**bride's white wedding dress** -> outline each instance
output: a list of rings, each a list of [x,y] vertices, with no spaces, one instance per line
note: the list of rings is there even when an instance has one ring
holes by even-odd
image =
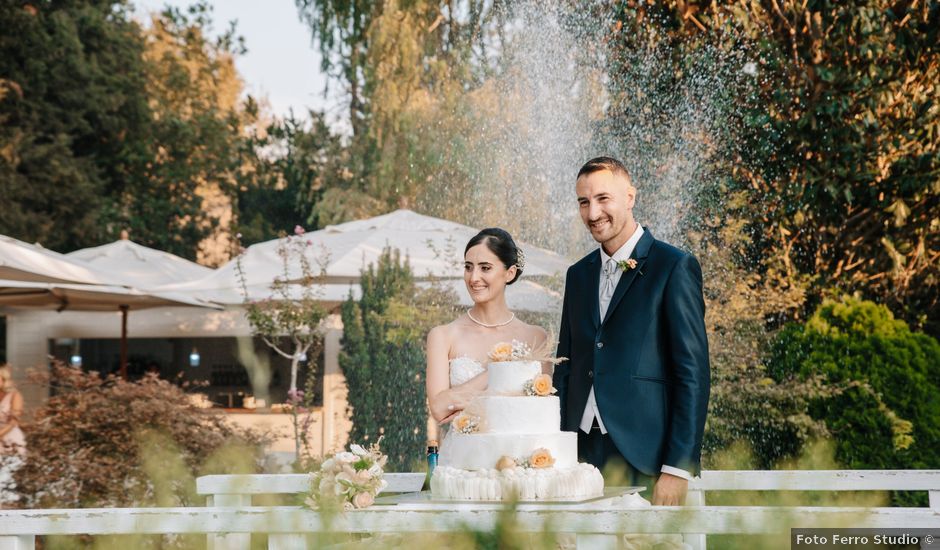
[[[457,386],[465,383],[485,371],[486,369],[482,364],[474,359],[465,356],[461,356],[450,360],[449,364],[450,368],[450,383],[451,387]]]
[[[464,356],[449,360],[449,375],[450,387],[458,386],[467,382],[473,378],[486,371],[486,367],[477,360]],[[442,430],[446,430],[446,433],[441,443],[439,451],[439,465],[448,465],[449,459],[449,451],[448,453],[449,441],[454,433],[449,424],[440,426]]]

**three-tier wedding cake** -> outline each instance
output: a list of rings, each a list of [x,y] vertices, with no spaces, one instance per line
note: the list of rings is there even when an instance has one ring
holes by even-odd
[[[560,431],[560,405],[549,375],[542,374],[540,361],[509,360],[490,363],[488,369],[488,387],[484,394],[473,399],[464,411],[452,421],[451,429],[441,450],[440,463],[432,475],[431,490],[434,498],[472,500],[556,500],[588,498],[603,495],[603,478],[595,467],[577,461],[577,433]]]

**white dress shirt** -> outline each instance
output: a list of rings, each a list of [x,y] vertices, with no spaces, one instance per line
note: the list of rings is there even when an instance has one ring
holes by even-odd
[[[637,228],[625,244],[612,255],[608,255],[601,246],[600,251],[601,264],[599,287],[599,311],[601,321],[605,318],[613,294],[623,274],[617,262],[629,260],[644,231],[641,225],[637,224]],[[602,434],[606,434],[607,430],[604,424],[596,402],[594,389],[592,385],[579,428],[585,433],[589,433],[595,417]],[[679,468],[663,465],[660,471],[690,480],[692,477],[690,473]]]

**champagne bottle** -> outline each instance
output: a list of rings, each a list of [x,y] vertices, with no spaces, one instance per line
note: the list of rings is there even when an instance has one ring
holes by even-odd
[[[430,481],[438,462],[438,442],[435,440],[428,440],[427,453],[428,472],[426,484],[430,488]]]

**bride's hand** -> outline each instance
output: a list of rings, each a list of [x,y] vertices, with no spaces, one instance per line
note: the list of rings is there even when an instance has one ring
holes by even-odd
[[[459,410],[455,410],[455,411],[451,413],[439,422],[441,423],[439,424],[445,424],[451,422],[455,417],[459,415],[461,411]]]
[[[449,399],[450,402],[447,407],[448,411],[453,411],[454,413],[458,413],[467,407],[473,399],[481,393],[481,392],[472,388],[462,387],[459,386],[450,390]]]

